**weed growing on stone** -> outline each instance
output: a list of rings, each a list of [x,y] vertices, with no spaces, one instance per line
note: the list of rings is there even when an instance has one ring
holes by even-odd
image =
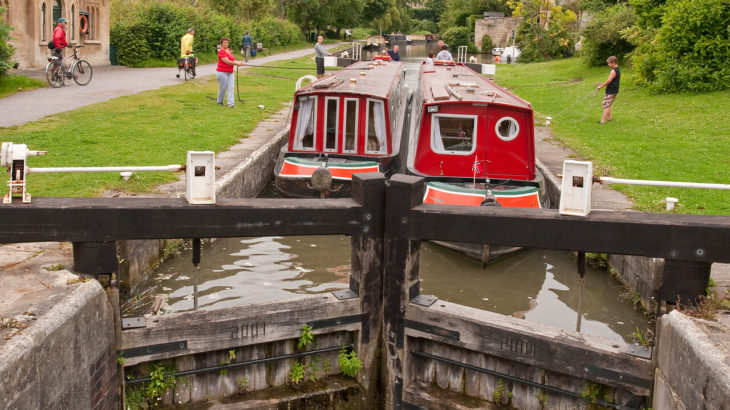
[[[690,316],[707,320],[715,321],[720,310],[730,310],[730,291],[723,297],[719,296],[717,291],[711,290],[707,296],[698,296],[698,302],[694,304],[681,305],[679,298],[676,303],[676,309]]]
[[[240,392],[245,392],[248,390],[249,386],[249,379],[246,377],[239,377],[238,381],[238,385]]]
[[[541,389],[536,396],[537,399],[540,404],[540,408],[543,409],[547,409],[548,401],[548,395],[546,391],[542,389]]]
[[[305,365],[300,362],[295,362],[291,369],[289,373],[289,380],[292,385],[298,385],[302,381],[304,377]]]
[[[51,265],[44,267],[44,268],[49,271],[58,271],[64,269],[63,265],[61,264],[53,264],[55,265]]]
[[[637,327],[632,335],[635,342],[644,347],[649,347],[653,345],[654,341],[654,332],[648,329],[642,331]]]
[[[163,396],[175,385],[175,376],[174,378],[175,369],[160,363],[153,363],[150,368],[149,381],[145,389],[145,395],[147,399],[153,403],[161,401]]]
[[[312,343],[314,342],[314,335],[311,327],[307,324],[302,325],[302,333],[297,343],[297,347],[300,349],[304,349]]]
[[[504,382],[502,379],[498,379],[497,389],[494,391],[493,395],[493,399],[494,403],[501,404],[504,397],[505,390],[504,386]]]
[[[338,364],[343,374],[350,377],[355,378],[361,367],[362,364],[357,354],[354,350],[348,351],[348,349],[343,346],[338,355]]]
[[[228,357],[224,360],[218,363],[222,365],[226,364],[230,364],[232,360],[236,358],[235,349],[233,349],[228,351]],[[226,368],[227,369],[222,369],[220,370],[220,374],[224,376],[228,374],[228,369]]]

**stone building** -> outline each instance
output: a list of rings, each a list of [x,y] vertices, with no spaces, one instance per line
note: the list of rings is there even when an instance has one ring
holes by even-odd
[[[495,47],[499,47],[503,48],[511,45],[512,39],[512,32],[517,29],[521,17],[506,17],[501,13],[485,13],[485,18],[475,20],[475,43],[478,49],[481,50],[482,44],[482,39],[485,34],[489,35],[493,42]],[[488,52],[492,50],[484,50]]]
[[[50,54],[47,44],[52,38],[52,34],[58,19],[62,17],[67,18],[66,35],[67,41],[73,45],[81,45],[85,47],[79,50],[81,57],[87,60],[93,65],[109,65],[110,0],[0,0],[0,7],[6,8],[5,19],[13,28],[10,34],[14,39],[10,43],[15,49],[14,60],[18,62],[21,68],[44,67]],[[66,51],[64,55],[68,56],[70,52]]]

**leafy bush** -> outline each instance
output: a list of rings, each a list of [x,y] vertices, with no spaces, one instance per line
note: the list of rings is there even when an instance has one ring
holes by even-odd
[[[146,36],[144,33],[145,27],[140,24],[126,27],[124,26],[112,26],[110,33],[110,37],[115,39],[116,44],[123,45],[118,48],[117,58],[120,65],[132,66],[151,57],[150,51],[145,40]]]
[[[571,10],[566,10],[559,6],[550,7],[549,20],[545,21],[544,12],[541,1],[532,0],[519,3],[515,9],[513,15],[523,17],[518,29],[517,38],[517,44],[521,51],[519,62],[533,62],[549,60],[557,57],[573,55],[575,35],[573,30],[577,17]]]
[[[472,32],[466,27],[454,27],[445,31],[440,37],[446,44],[448,44],[452,53],[461,46],[469,45]]]
[[[303,38],[299,28],[294,24],[285,20],[269,17],[246,23],[237,23],[233,19],[210,10],[203,10],[190,6],[180,6],[170,3],[150,2],[131,9],[134,17],[127,16],[118,23],[113,24],[110,32],[111,44],[119,46],[118,57],[121,65],[136,65],[147,59],[154,58],[165,60],[174,60],[179,56],[180,39],[190,27],[195,29],[194,51],[216,51],[216,46],[222,37],[229,37],[231,49],[237,49],[245,30],[250,30],[253,41],[263,43],[264,47],[272,47],[301,42]]]
[[[727,1],[707,0],[677,0],[666,4],[666,11],[661,20],[662,26],[656,32],[654,40],[637,49],[634,59],[638,81],[651,86],[661,92],[694,91],[706,91],[726,89],[730,87],[730,67],[727,63],[730,59],[730,29],[730,8]],[[650,28],[634,37],[634,41],[639,42],[652,32]],[[631,35],[632,31],[627,31],[627,36]]]
[[[12,27],[5,22],[5,8],[0,7],[0,76],[5,75],[7,69],[13,67],[14,63],[12,57],[14,53],[14,49],[8,42],[10,39],[10,32]]]
[[[612,55],[618,57],[621,61],[626,54],[633,50],[634,46],[626,39],[622,36],[622,32],[633,26],[636,19],[633,9],[622,5],[616,5],[616,6],[608,8],[596,14],[583,31],[584,38],[582,52],[584,59],[588,65],[595,66],[603,66],[607,58]]]
[[[482,38],[482,45],[481,49],[482,53],[491,53],[492,49],[494,48],[494,44],[492,39],[489,35],[485,34]]]

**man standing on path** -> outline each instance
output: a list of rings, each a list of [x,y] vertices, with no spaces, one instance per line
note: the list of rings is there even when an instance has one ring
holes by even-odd
[[[62,17],[58,19],[58,23],[53,33],[53,41],[54,45],[53,56],[58,57],[58,63],[61,63],[63,56],[63,48],[68,47],[68,44],[66,40],[65,29],[67,23],[65,18]]]
[[[617,57],[611,55],[607,60],[608,65],[611,69],[608,79],[597,86],[596,90],[600,90],[604,86],[606,87],[605,94],[602,104],[603,109],[604,109],[602,118],[599,124],[603,124],[607,121],[612,121],[612,116],[611,107],[619,90],[620,77],[621,75],[618,65]]]
[[[245,62],[249,61],[248,60],[249,55],[253,45],[249,30],[246,30],[246,34],[242,37],[241,49],[241,53],[243,54]]]
[[[327,52],[322,45],[323,40],[323,36],[318,36],[317,42],[315,45],[315,52],[316,74],[318,79],[322,77],[325,73],[324,62],[324,57],[332,54]]]

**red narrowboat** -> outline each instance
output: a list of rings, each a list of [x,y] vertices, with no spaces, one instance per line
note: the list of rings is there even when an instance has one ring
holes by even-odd
[[[403,134],[406,114],[407,96],[404,79],[405,73],[401,63],[386,60],[360,61],[297,90],[294,97],[289,140],[280,153],[274,170],[276,188],[290,197],[350,197],[352,174],[363,172],[382,172],[388,177],[392,174],[405,171],[405,159],[400,157],[407,143]]]
[[[450,61],[436,61],[435,64],[423,64],[420,69],[418,85],[413,95],[407,165],[408,172],[426,178],[424,203],[454,205],[534,208],[549,207],[543,178],[535,166],[533,109],[530,104],[467,67]],[[486,262],[516,249],[496,246],[464,244],[446,244]]]

